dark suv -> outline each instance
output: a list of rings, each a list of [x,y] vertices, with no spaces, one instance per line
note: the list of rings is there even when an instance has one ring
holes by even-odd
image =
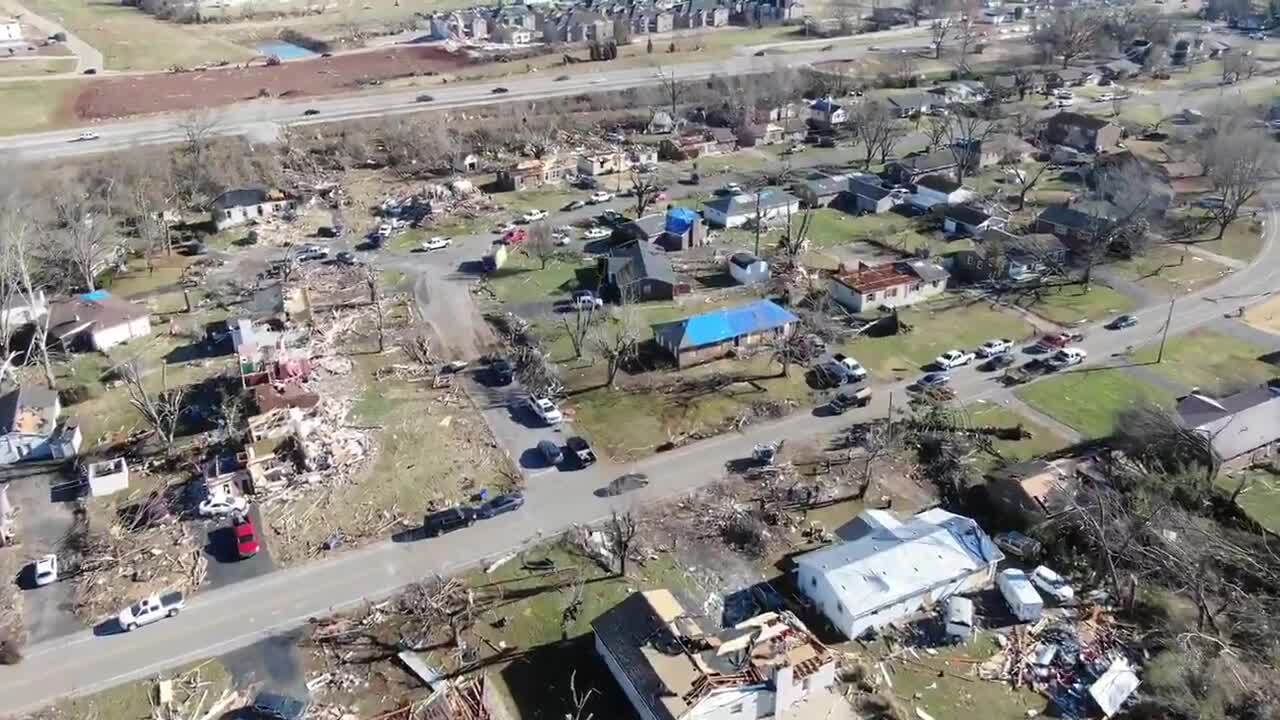
[[[477,517],[475,511],[469,507],[458,507],[426,515],[424,522],[424,533],[431,538],[463,527],[469,526],[474,523]]]
[[[256,716],[273,720],[301,720],[306,716],[310,704],[306,701],[275,693],[263,692],[258,695],[253,704],[252,709]]]
[[[496,385],[503,386],[510,385],[513,381],[513,368],[510,362],[504,358],[496,358],[490,366],[493,381]]]

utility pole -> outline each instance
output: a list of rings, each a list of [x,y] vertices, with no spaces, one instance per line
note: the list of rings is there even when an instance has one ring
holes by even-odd
[[[1159,364],[1162,360],[1166,342],[1170,327],[1176,296],[1171,296],[1165,325],[1163,330],[1156,363]]]
[[[758,259],[760,256],[760,251],[761,229],[762,222],[761,213],[760,188],[756,188],[755,193],[755,243],[754,254]]]

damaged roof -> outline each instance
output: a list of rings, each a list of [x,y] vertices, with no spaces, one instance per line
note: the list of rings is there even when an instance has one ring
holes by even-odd
[[[15,434],[49,436],[54,431],[59,410],[59,404],[57,392],[48,388],[35,385],[22,385],[0,398],[0,423],[6,434]]]
[[[660,323],[652,325],[655,337],[665,337],[668,346],[688,349],[711,345],[747,335],[779,329],[798,319],[794,314],[769,300],[760,300],[751,303],[695,315],[671,322]]]

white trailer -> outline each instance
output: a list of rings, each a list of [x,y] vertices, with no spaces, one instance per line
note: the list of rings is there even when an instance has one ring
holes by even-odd
[[[1035,622],[1041,618],[1043,611],[1043,601],[1027,576],[1022,570],[1010,568],[1002,571],[997,575],[996,584],[1015,618],[1022,622]]]

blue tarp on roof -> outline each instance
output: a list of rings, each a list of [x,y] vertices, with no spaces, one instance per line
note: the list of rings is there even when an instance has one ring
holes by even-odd
[[[95,290],[95,291],[79,295],[78,298],[83,301],[88,302],[99,302],[107,299],[111,297],[110,293],[106,290]]]
[[[665,231],[669,234],[677,236],[682,236],[686,234],[693,225],[699,221],[700,217],[696,212],[690,209],[679,207],[673,207],[668,210],[666,217]]]
[[[654,325],[655,334],[667,336],[672,345],[676,339],[680,349],[693,348],[722,342],[746,335],[777,329],[796,321],[797,317],[784,308],[768,300],[761,300],[752,303],[696,315],[677,321]]]

